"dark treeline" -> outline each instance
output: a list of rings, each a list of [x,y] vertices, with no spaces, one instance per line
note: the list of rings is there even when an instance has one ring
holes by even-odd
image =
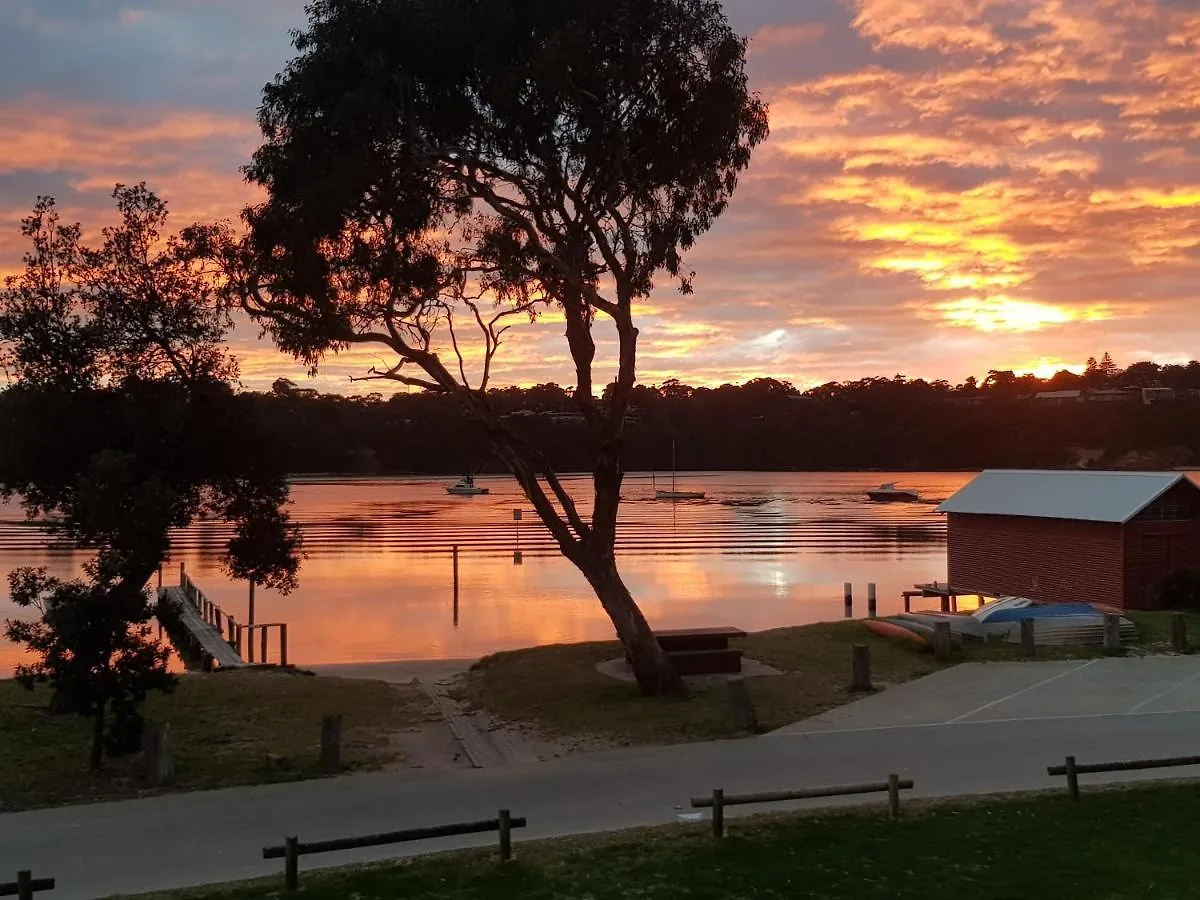
[[[827,384],[805,391],[769,378],[714,388],[693,388],[676,381],[634,388],[626,445],[625,464],[630,471],[669,468],[671,441],[678,443],[678,468],[710,470],[968,469],[991,467],[1160,467],[1189,465],[1200,459],[1200,363],[1164,367],[1142,362],[1120,371],[1106,359],[1079,375],[1063,371],[1049,380],[992,371],[981,383],[971,377],[961,384],[896,377]],[[295,473],[411,473],[450,474],[502,471],[490,456],[483,433],[466,423],[451,398],[431,394],[363,395],[319,394],[281,378],[269,392],[239,394],[239,400],[272,437],[288,471]],[[568,389],[552,385],[493,390],[491,400],[535,445],[546,448],[551,464],[560,471],[586,471],[595,453]]]

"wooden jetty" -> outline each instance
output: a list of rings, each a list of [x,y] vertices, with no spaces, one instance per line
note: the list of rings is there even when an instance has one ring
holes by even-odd
[[[943,584],[936,581],[932,583],[918,584],[914,585],[915,590],[902,592],[905,612],[911,612],[911,601],[913,597],[929,598],[936,597],[941,598],[941,608],[942,612],[958,611],[958,596],[975,596],[978,592],[961,590],[952,587],[947,583]]]
[[[179,586],[159,587],[159,597],[176,612],[183,639],[192,653],[199,658],[206,672],[216,667],[232,669],[255,665],[268,665],[269,636],[270,629],[278,629],[278,665],[287,667],[287,623],[242,624],[238,622],[218,605],[209,599],[188,575],[181,563]],[[257,663],[255,659],[256,643],[259,651]]]

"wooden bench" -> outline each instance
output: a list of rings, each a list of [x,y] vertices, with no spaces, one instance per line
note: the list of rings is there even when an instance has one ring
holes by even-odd
[[[729,674],[741,672],[742,650],[728,647],[730,639],[743,637],[747,634],[741,629],[725,626],[714,627],[664,630],[654,632],[655,638],[681,675]]]

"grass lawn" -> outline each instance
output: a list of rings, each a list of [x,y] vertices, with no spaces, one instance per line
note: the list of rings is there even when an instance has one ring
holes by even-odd
[[[825,900],[964,900],[1075,900],[1082,897],[1127,900],[1195,897],[1199,870],[1192,828],[1200,813],[1200,785],[1185,783],[1087,793],[1078,807],[1059,793],[909,807],[899,822],[886,821],[882,808],[728,820],[729,837],[717,842],[703,825],[679,825],[584,838],[528,843],[515,845],[516,861],[504,865],[484,851],[436,855],[388,865],[318,872],[307,870],[301,857],[301,888],[307,900],[380,900],[403,897],[424,900],[469,900],[515,896],[527,900],[649,900],[816,897]],[[282,878],[158,897],[245,900],[281,896]]]
[[[737,736],[726,686],[718,681],[696,686],[688,700],[674,701],[640,697],[634,685],[613,679],[596,671],[596,663],[622,655],[617,642],[547,646],[495,654],[480,661],[470,673],[462,695],[473,704],[509,721],[526,721],[555,736],[592,736],[604,744],[625,745],[684,742]],[[852,644],[861,643],[870,646],[873,681],[877,684],[898,684],[964,661],[1023,660],[1019,646],[1003,644],[966,644],[949,663],[939,663],[930,655],[872,634],[858,621],[843,621],[758,632],[734,643],[744,649],[746,656],[784,671],[782,676],[747,677],[746,683],[763,731],[777,728],[859,698],[849,687]],[[1135,652],[1155,652],[1170,648],[1170,613],[1136,613],[1132,615],[1143,635]],[[1099,647],[1038,648],[1039,659],[1086,658],[1102,655]],[[1200,617],[1191,616],[1188,625],[1194,641],[1200,645]]]
[[[436,719],[437,713],[417,688],[377,682],[248,670],[209,675],[185,675],[172,695],[152,695],[145,708],[146,719],[170,723],[177,773],[176,791],[314,777],[317,773],[322,715],[343,714],[343,766],[349,769],[376,768],[404,762],[391,743],[391,735],[400,729]],[[27,692],[14,681],[0,681],[0,811],[136,796],[149,792],[140,776],[141,755],[106,762],[105,771],[96,776],[89,772],[90,723],[79,717],[47,715],[48,691]],[[266,754],[283,757],[284,768],[267,768]]]

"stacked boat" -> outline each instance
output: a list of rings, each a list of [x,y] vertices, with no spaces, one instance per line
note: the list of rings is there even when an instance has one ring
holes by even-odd
[[[1105,613],[1117,612],[1086,603],[1037,603],[1027,598],[1009,596],[992,600],[970,614],[948,613],[929,611],[899,614],[890,618],[867,623],[867,627],[882,635],[902,640],[912,640],[902,632],[918,637],[923,643],[932,643],[934,627],[940,622],[949,622],[952,637],[960,640],[1001,641],[1018,644],[1021,639],[1021,620],[1033,619],[1035,645],[1093,645],[1102,643]],[[1136,641],[1137,633],[1134,623],[1122,616],[1120,622],[1122,642]]]

